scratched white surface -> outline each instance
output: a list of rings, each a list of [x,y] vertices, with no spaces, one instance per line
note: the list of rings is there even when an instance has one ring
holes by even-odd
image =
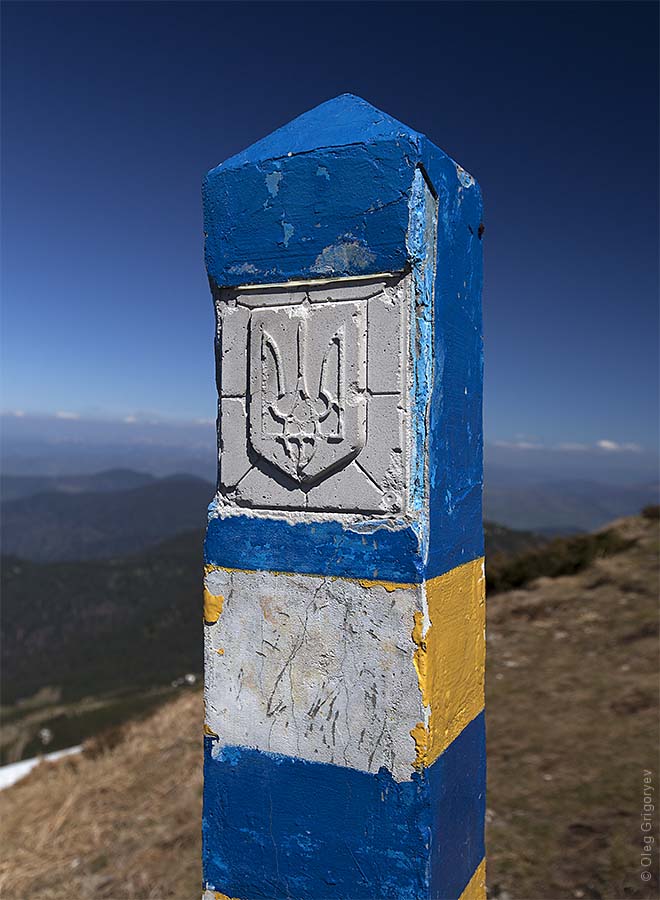
[[[230,572],[218,570],[206,575],[207,589],[224,597],[224,607],[217,624],[205,627],[206,674],[205,679],[206,723],[219,737],[218,746],[238,745],[375,773],[384,765],[399,782],[411,778],[416,747],[409,731],[425,717],[413,659],[415,647],[411,634],[416,609],[422,611],[422,586],[387,591],[381,586],[367,587],[353,581],[302,575],[280,575],[264,572]]]

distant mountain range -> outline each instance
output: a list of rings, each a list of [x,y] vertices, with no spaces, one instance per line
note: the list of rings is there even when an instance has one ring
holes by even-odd
[[[211,483],[192,476],[182,475],[158,479],[146,473],[117,469],[91,475],[69,476],[3,476],[0,480],[2,492],[3,553],[38,562],[52,562],[114,558],[143,551],[168,538],[205,525],[206,509],[215,491]],[[527,531],[486,522],[484,527],[489,552],[517,552],[539,542],[542,538]]]
[[[111,470],[92,476],[47,478],[37,477],[4,477],[3,483],[14,498],[2,502],[3,553],[40,562],[109,558],[139,552],[181,532],[205,526],[207,509],[215,490],[210,483],[194,476],[182,475],[156,479],[149,475],[125,470]]]
[[[54,493],[77,494],[89,492],[110,492],[128,490],[152,483],[156,480],[153,475],[128,469],[112,469],[92,474],[51,476],[45,475],[0,475],[0,500],[4,502],[45,493]]]
[[[485,490],[484,509],[486,518],[514,527],[547,535],[593,530],[618,517],[635,514],[646,505],[658,502],[658,485],[651,483],[632,485],[605,484],[586,480],[571,480],[535,483],[527,477],[519,484],[508,482],[498,484],[496,480],[489,482]]]
[[[3,472],[30,476],[34,473],[52,476],[89,474],[117,467],[151,473],[159,477],[185,472],[210,480],[215,477],[216,459],[216,436],[214,423],[210,421],[184,422],[136,421],[131,417],[122,421],[71,417],[27,415],[0,415],[0,450]]]
[[[205,526],[206,509],[215,491],[210,481],[191,475],[173,475],[162,478],[129,469],[112,469],[93,474],[47,476],[43,475],[4,475],[0,477],[1,515],[4,553],[41,562],[115,557],[139,552],[181,532]],[[525,473],[518,485],[496,474],[485,490],[484,506],[489,552],[514,552],[530,543],[530,533],[547,536],[593,530],[615,518],[636,513],[647,504],[659,502],[657,484],[617,485],[578,480],[536,483]]]

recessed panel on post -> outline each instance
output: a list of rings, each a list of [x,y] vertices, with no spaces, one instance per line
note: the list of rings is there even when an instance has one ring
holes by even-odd
[[[204,594],[205,681],[204,881],[207,898],[379,898],[469,900],[485,897],[483,824],[485,811],[483,539],[481,525],[482,448],[481,199],[473,178],[423,136],[350,94],[321,105],[209,172],[205,184],[206,262],[215,305],[218,402],[218,487],[209,511]]]
[[[277,509],[354,514],[386,515],[405,511],[407,503],[410,431],[408,369],[411,277],[386,275],[363,279],[316,280],[286,290],[283,284],[266,289],[249,287],[220,291],[217,301],[219,354],[221,358],[219,435],[223,452],[220,456],[220,492],[225,502],[238,508]],[[239,382],[234,367],[244,373]],[[223,375],[229,364],[234,370]]]

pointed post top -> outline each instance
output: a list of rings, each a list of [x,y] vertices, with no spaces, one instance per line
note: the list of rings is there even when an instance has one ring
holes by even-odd
[[[215,171],[237,168],[250,163],[257,164],[270,160],[321,149],[404,138],[417,144],[424,136],[352,93],[344,93],[321,104],[302,114],[219,165]]]
[[[208,275],[216,289],[247,284],[273,284],[322,277],[340,277],[404,271],[410,264],[414,235],[410,228],[414,178],[421,176],[436,198],[443,189],[448,196],[459,198],[477,228],[480,221],[480,197],[474,179],[425,137],[357,96],[346,93],[325,102],[298,117],[211,170],[204,181],[205,253]]]

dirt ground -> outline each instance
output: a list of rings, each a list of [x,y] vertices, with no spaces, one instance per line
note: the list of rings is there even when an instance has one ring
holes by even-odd
[[[591,898],[652,900],[658,896],[658,804],[656,799],[652,879],[641,880],[643,774],[650,771],[657,798],[658,696],[658,523],[636,518],[619,522],[618,529],[637,543],[623,553],[598,561],[578,576],[539,580],[525,590],[499,594],[489,600],[487,709],[489,752],[488,837],[488,894],[496,900],[548,900]],[[198,900],[200,895],[201,733],[201,694],[186,693],[146,721],[128,726],[105,745],[91,744],[88,754],[37,767],[26,779],[0,794],[0,896],[6,900]]]
[[[489,600],[487,693],[489,781],[488,788],[488,876],[490,897],[521,900],[561,898],[658,898],[658,806],[656,802],[652,880],[643,882],[640,861],[644,835],[640,829],[645,771],[649,771],[658,797],[658,523],[635,518],[618,522],[619,531],[638,542],[626,552],[598,561],[578,576],[539,580],[529,589],[497,595]]]

